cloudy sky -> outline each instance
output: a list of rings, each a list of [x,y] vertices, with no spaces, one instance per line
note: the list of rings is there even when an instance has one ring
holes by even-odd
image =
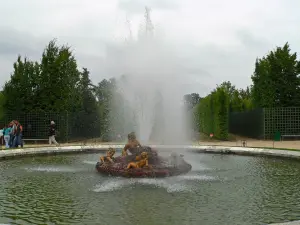
[[[293,51],[300,51],[300,32],[298,32],[300,21],[299,11],[300,7],[300,2],[295,0],[254,0],[250,1],[232,0],[139,0],[14,0],[8,1],[0,0],[2,4],[0,8],[0,82],[1,86],[8,79],[12,69],[12,65],[19,53],[37,61],[40,57],[44,47],[51,39],[56,38],[60,44],[67,43],[72,46],[80,65],[88,68],[91,72],[92,81],[97,82],[108,76],[103,68],[107,45],[125,40],[129,34],[127,21],[130,21],[132,31],[135,35],[143,19],[144,7],[149,6],[152,10],[151,19],[159,33],[175,47],[182,60],[182,64],[190,76],[186,87],[188,92],[197,92],[203,95],[225,80],[229,80],[238,87],[243,88],[250,84],[256,56],[261,57],[274,47],[283,45],[287,40],[290,44]]]

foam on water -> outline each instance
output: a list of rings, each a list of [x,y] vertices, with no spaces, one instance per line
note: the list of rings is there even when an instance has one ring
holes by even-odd
[[[177,178],[180,180],[184,180],[197,181],[207,181],[216,180],[216,178],[212,176],[204,175],[184,175],[176,177]]]
[[[200,164],[190,163],[190,160],[189,162],[192,166],[192,171],[196,172],[199,171],[206,171],[213,170],[211,168],[207,167],[204,166]]]
[[[193,189],[192,185],[186,184],[185,181],[207,181],[216,180],[217,178],[211,176],[201,175],[181,175],[183,176],[178,176],[166,178],[159,179],[145,178],[136,179],[114,178],[106,181],[100,184],[96,185],[95,189],[92,190],[95,192],[107,192],[119,190],[126,187],[132,187],[136,185],[155,186],[153,187],[160,188],[165,188],[168,193],[177,192],[189,192],[193,190]]]
[[[126,182],[125,182],[122,180],[110,180],[112,181],[105,182],[99,185],[96,185],[96,188],[92,191],[97,192],[107,192],[116,190],[120,189],[125,186],[126,186]]]
[[[39,166],[37,167],[23,168],[29,172],[73,172],[71,173],[81,171],[81,169],[69,167],[65,167],[45,166],[47,167],[43,166]]]
[[[96,165],[97,161],[90,161],[84,160],[83,163],[86,164],[92,165]]]

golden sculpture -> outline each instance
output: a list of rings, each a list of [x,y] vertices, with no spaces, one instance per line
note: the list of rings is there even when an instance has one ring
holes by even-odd
[[[142,152],[141,155],[136,157],[137,162],[130,162],[127,167],[127,169],[134,168],[138,168],[149,167],[150,169],[150,165],[148,163],[148,153],[146,152]]]
[[[137,139],[136,140],[136,136],[134,132],[133,132],[129,134],[128,135],[128,141],[124,148],[123,148],[122,152],[122,156],[126,156],[128,155],[127,150],[129,150],[137,147],[141,147],[141,145]],[[131,153],[133,153],[132,151]]]
[[[104,163],[104,162],[108,162],[113,163],[113,157],[115,153],[115,149],[111,148],[108,148],[110,149],[106,152],[106,156],[102,156],[100,157],[100,161]]]

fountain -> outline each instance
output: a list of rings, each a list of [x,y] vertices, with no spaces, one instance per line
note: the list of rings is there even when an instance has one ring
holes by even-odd
[[[299,219],[300,203],[299,181],[300,165],[298,161],[279,158],[258,157],[218,154],[205,154],[186,151],[185,157],[193,169],[190,173],[161,179],[109,177],[94,173],[94,164],[99,160],[99,153],[55,155],[50,157],[34,156],[12,160],[4,160],[0,162],[0,224],[117,224],[132,225],[143,224],[180,225],[185,224],[194,225],[203,224],[207,225],[220,224],[266,224]],[[118,85],[122,101],[115,96],[115,112],[120,115],[123,132],[128,133],[135,127],[140,139],[145,143],[155,139],[163,143],[183,143],[188,140],[186,117],[181,101],[182,96],[180,82],[182,73],[180,63],[165,42],[158,41],[153,34],[149,13],[146,12],[146,35],[141,35],[138,40],[131,40],[110,52],[108,59],[108,71],[112,77],[125,73]],[[40,150],[24,150],[10,154],[37,154]],[[69,147],[61,147],[61,153],[71,151]],[[160,151],[163,156],[168,156],[169,152]],[[118,127],[117,118],[112,125]],[[46,155],[51,150],[42,149]]]
[[[174,51],[175,47],[169,44],[164,40],[154,31],[154,27],[150,18],[150,11],[146,7],[145,18],[145,25],[140,31],[136,39],[131,35],[129,39],[121,44],[108,47],[106,60],[107,70],[107,74],[112,77],[119,77],[123,74],[123,79],[119,79],[118,86],[118,94],[123,97],[124,104],[115,104],[112,111],[124,111],[125,104],[127,113],[123,113],[124,123],[127,121],[133,121],[129,127],[122,128],[121,131],[124,134],[134,130],[142,143],[146,144],[152,141],[164,144],[182,144],[188,142],[188,137],[187,114],[182,101],[184,93],[182,89],[182,82],[184,79],[184,75],[177,52]],[[116,120],[121,122],[113,116],[112,127],[116,126]]]
[[[193,165],[193,170],[188,174],[157,179],[141,178],[130,179],[126,178],[102,176],[94,172],[94,163],[99,159],[99,153],[55,155],[51,157],[37,156],[0,162],[0,224],[117,224],[132,225],[145,224],[180,225],[184,224],[195,225],[202,224],[206,225],[221,224],[243,224],[247,225],[260,224],[267,224],[299,219],[300,203],[299,181],[297,177],[300,172],[300,165],[298,161],[276,158],[213,154],[202,154],[186,152],[184,157]],[[160,153],[168,155],[167,151]]]

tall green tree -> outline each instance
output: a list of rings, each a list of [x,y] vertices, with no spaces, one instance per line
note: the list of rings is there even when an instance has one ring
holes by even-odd
[[[233,96],[236,90],[235,84],[234,86],[230,81],[225,81],[223,82],[219,85],[216,86],[219,87],[223,89],[228,95],[229,98],[231,99]]]
[[[300,71],[300,65],[297,59],[297,53],[291,53],[291,51],[288,42],[282,47],[278,47],[273,51],[272,51],[266,56],[261,59],[257,59],[255,65],[255,70],[252,76],[253,86],[252,90],[253,98],[254,102],[257,107],[279,107],[300,106],[300,89],[299,91],[300,84],[300,80],[298,75]]]
[[[95,89],[95,93],[98,103],[100,116],[101,116],[100,126],[101,130],[101,136],[104,141],[108,141],[112,139],[113,133],[114,132],[111,127],[111,120],[113,119],[112,112],[112,104],[114,96],[114,93],[116,89],[116,80],[114,79],[106,80],[108,79],[103,79],[98,85]]]
[[[230,99],[229,98],[230,104],[230,111],[233,112],[240,112],[244,111],[243,99],[242,98],[239,91],[238,90],[234,90],[232,95]]]
[[[97,137],[100,133],[100,116],[97,104],[96,98],[93,92],[94,91],[94,87],[91,82],[89,75],[89,71],[84,67],[83,70],[80,74],[80,79],[78,89],[80,99],[77,101],[81,102],[81,106],[77,112],[75,112],[75,116],[72,118],[76,118],[74,122],[72,132],[75,132],[77,137],[81,137],[85,138],[92,137]]]
[[[250,110],[252,109],[252,101],[251,96],[250,89],[248,86],[245,90],[243,89],[237,89],[235,85],[233,85],[230,81],[226,81],[222,83],[220,83],[222,84],[217,86],[221,88],[227,93],[229,100],[229,108],[230,112],[240,112]]]
[[[78,89],[80,80],[80,73],[77,68],[77,64],[76,60],[68,46],[63,46],[59,47],[53,39],[48,45],[44,51],[42,56],[41,65],[41,73],[39,79],[38,78],[39,86],[37,91],[39,98],[39,107],[44,110],[49,111],[77,111],[81,105],[79,93]]]
[[[13,112],[17,115],[23,112],[28,112],[32,110],[36,105],[35,98],[38,85],[37,81],[40,74],[39,63],[30,61],[26,57],[23,61],[20,55],[17,59],[13,66],[14,70],[11,76],[9,81],[5,83],[2,94],[5,96],[5,102],[3,106],[6,112]]]
[[[80,84],[79,84],[82,101],[82,108],[85,112],[90,113],[96,112],[97,110],[97,103],[95,95],[93,94],[94,88],[94,86],[91,81],[89,76],[90,72],[86,69],[88,68],[83,68],[83,70],[80,75]]]
[[[5,107],[4,109],[5,101],[5,97],[2,91],[0,93],[0,120],[4,117],[5,113]]]

